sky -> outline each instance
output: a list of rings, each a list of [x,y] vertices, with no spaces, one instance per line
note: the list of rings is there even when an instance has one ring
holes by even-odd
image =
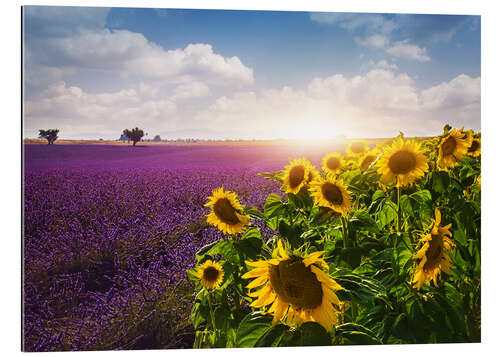
[[[402,131],[408,136],[426,136],[440,134],[445,124],[480,130],[481,100],[481,16],[269,11],[190,10],[174,9],[23,6],[23,83],[24,137],[37,137],[39,129],[58,128],[62,139],[117,139],[125,128],[140,127],[147,133],[149,138],[159,135],[164,139],[188,138],[211,139],[329,139],[344,135],[348,137],[392,137]]]

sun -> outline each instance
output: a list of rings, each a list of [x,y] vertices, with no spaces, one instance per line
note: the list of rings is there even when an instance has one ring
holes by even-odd
[[[297,119],[297,118],[288,120],[285,130],[287,130],[282,134],[285,139],[296,141],[303,145],[312,145],[317,144],[320,142],[330,142],[338,139],[345,130],[344,129],[343,122],[337,119],[333,119],[329,116],[327,117],[323,115],[323,113],[318,111],[314,113],[310,113],[310,117]]]

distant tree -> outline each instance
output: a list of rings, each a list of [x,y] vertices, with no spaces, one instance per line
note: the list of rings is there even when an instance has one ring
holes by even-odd
[[[161,139],[160,135],[156,135],[153,139],[154,142],[160,142],[161,140]]]
[[[127,129],[124,130],[123,133],[127,138],[133,142],[133,146],[135,146],[138,141],[140,141],[144,134],[143,130],[142,130],[137,127],[132,129],[131,130]]]
[[[59,129],[50,129],[46,130],[40,129],[39,132],[39,137],[47,140],[49,145],[54,143],[58,138],[58,135]]]

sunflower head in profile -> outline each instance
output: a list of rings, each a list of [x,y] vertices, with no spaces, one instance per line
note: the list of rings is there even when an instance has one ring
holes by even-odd
[[[245,231],[245,226],[249,224],[249,216],[240,214],[242,207],[238,201],[238,197],[234,192],[226,191],[220,186],[211,193],[213,194],[206,199],[210,200],[204,205],[211,208],[211,212],[207,216],[207,222],[213,225],[224,233],[233,234],[240,233]]]
[[[336,152],[325,155],[322,160],[322,170],[327,174],[335,174],[343,170],[345,164],[343,158],[341,154],[337,152]]]
[[[472,130],[464,130],[463,126],[459,131],[459,132],[462,136],[462,138],[466,143],[467,146],[470,146],[473,138],[474,134]]]
[[[200,280],[201,285],[206,288],[210,289],[214,289],[219,288],[223,280],[224,275],[224,271],[221,265],[217,262],[211,261],[212,260],[207,260],[197,268],[197,276]]]
[[[467,153],[467,147],[468,149],[467,141],[463,138],[463,134],[454,129],[451,132],[442,138],[438,146],[438,157],[437,164],[438,168],[445,170],[449,168],[453,168],[462,157],[463,155]]]
[[[289,165],[285,166],[285,170],[283,176],[283,187],[286,193],[297,194],[303,186],[307,185],[310,176],[310,172],[313,168],[313,165],[305,158],[300,159],[292,160]]]
[[[313,166],[315,165],[311,165],[309,169],[309,173],[307,181],[307,185],[308,184],[320,176],[320,172]]]
[[[351,141],[350,141],[346,148],[346,153],[349,155],[357,155],[361,154],[369,150],[367,143],[363,140],[353,140]]]
[[[323,326],[327,331],[338,324],[338,318],[339,310],[342,305],[334,291],[342,290],[341,286],[337,283],[321,268],[328,269],[328,265],[320,257],[324,252],[313,252],[304,258],[287,254],[280,241],[277,247],[273,252],[271,259],[252,262],[247,261],[246,264],[254,268],[242,276],[245,279],[255,279],[247,285],[248,290],[260,287],[257,291],[251,292],[247,295],[256,299],[250,305],[255,308],[267,308],[267,313],[273,314],[273,325],[283,320],[288,325],[296,325],[310,321],[316,322]]]
[[[371,150],[367,152],[360,158],[359,163],[359,168],[363,171],[365,171],[377,158],[379,154],[379,152],[375,150]]]
[[[435,286],[437,286],[437,281],[442,271],[450,275],[452,263],[449,257],[449,252],[454,245],[451,239],[451,233],[449,230],[451,224],[441,227],[441,212],[436,208],[435,211],[435,222],[430,233],[424,235],[420,240],[423,244],[419,251],[413,256],[418,262],[413,279],[413,283],[415,288],[419,289],[427,282],[433,281]]]
[[[382,181],[388,184],[392,182],[396,179],[397,186],[405,186],[412,185],[415,181],[423,176],[428,170],[427,158],[421,148],[421,144],[414,141],[398,138],[389,146],[383,149],[383,153],[378,162],[378,172],[381,176]]]
[[[343,184],[343,180],[338,180],[332,175],[328,175],[325,177],[319,177],[314,181],[311,184],[309,189],[316,205],[322,207],[326,207],[345,216],[352,208],[352,202],[350,193]]]
[[[467,155],[474,157],[477,157],[481,155],[481,139],[479,138],[473,138],[470,145],[467,150]]]

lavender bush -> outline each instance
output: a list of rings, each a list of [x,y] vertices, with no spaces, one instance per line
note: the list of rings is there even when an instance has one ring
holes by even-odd
[[[195,253],[202,246],[220,238],[220,233],[206,223],[205,216],[208,210],[203,206],[214,187],[223,186],[237,193],[244,204],[261,207],[268,193],[280,193],[278,184],[258,176],[258,172],[279,170],[289,157],[306,154],[298,147],[234,146],[151,146],[138,147],[72,145],[25,145],[24,182],[24,350],[29,351],[134,349],[188,348],[193,346],[193,332],[189,320],[193,289],[184,272],[195,265]],[[324,149],[308,152],[309,158],[317,164]],[[264,234],[272,235],[271,231],[262,227]]]

